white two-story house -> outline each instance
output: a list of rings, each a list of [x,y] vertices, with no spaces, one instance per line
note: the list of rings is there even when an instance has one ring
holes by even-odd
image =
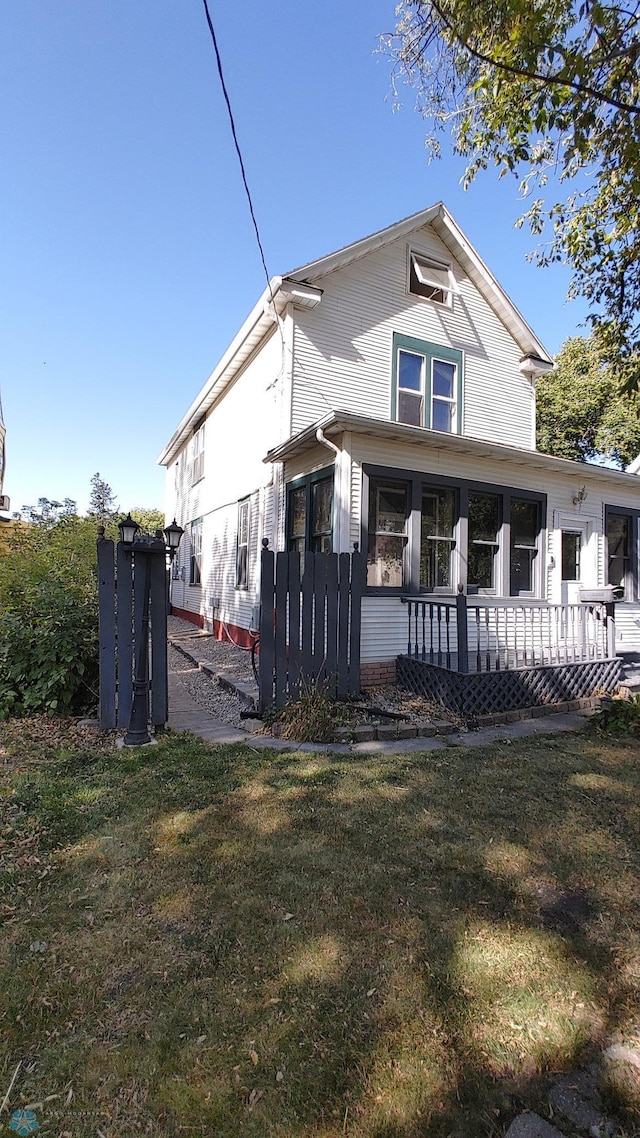
[[[361,655],[364,682],[391,679],[397,655],[406,651],[406,596],[464,594],[559,603],[576,602],[580,589],[612,583],[624,590],[616,612],[617,650],[640,653],[640,598],[638,590],[640,483],[636,475],[558,459],[535,450],[535,378],[553,367],[552,359],[441,203],[272,281],[178,426],[158,461],[167,468],[166,513],[186,529],[171,586],[173,612],[246,646],[256,625],[259,600],[259,551],[265,537],[275,550],[351,551],[355,543],[367,556],[367,590],[363,601]]]

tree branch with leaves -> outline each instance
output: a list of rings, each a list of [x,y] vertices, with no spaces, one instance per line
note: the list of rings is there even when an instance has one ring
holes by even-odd
[[[564,261],[572,270],[571,295],[585,297],[590,307],[589,319],[599,356],[613,365],[619,383],[628,390],[638,390],[640,376],[640,0],[626,7],[594,0],[541,0],[534,5],[525,0],[405,0],[400,4],[398,29],[387,41],[398,75],[417,87],[419,109],[431,126],[427,143],[432,157],[440,154],[439,132],[451,131],[455,151],[467,158],[466,185],[482,170],[495,166],[500,176],[515,174],[528,205],[518,224],[528,224],[534,237],[546,238],[531,256],[541,265]],[[561,185],[554,201],[545,199],[552,176]]]

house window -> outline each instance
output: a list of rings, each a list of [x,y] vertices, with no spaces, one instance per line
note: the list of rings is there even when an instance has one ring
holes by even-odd
[[[460,433],[462,424],[462,353],[454,349],[432,344],[399,334],[394,334],[393,341],[392,408],[392,418],[407,425],[423,427],[451,433]]]
[[[632,601],[636,598],[637,560],[637,552],[635,538],[637,516],[633,511],[624,512],[608,507],[606,511],[606,533],[608,552],[608,583],[624,590],[622,599]]]
[[[451,590],[453,581],[452,566],[452,557],[455,544],[456,512],[456,493],[454,489],[422,486],[420,549],[420,569],[419,582],[421,590],[432,591],[440,589]]]
[[[539,501],[512,497],[510,511],[510,595],[534,594],[535,586],[534,572],[541,526],[540,516],[541,512]],[[564,563],[564,545],[563,547],[563,565]]]
[[[248,498],[238,502],[237,544],[236,555],[236,588],[246,590],[248,586],[248,570],[249,522],[250,501]]]
[[[410,293],[431,301],[451,306],[452,300],[452,288],[450,267],[447,263],[436,258],[416,252],[410,250],[409,259],[409,289]]]
[[[204,477],[204,436],[205,424],[203,419],[195,431],[191,443],[191,454],[192,458],[191,469],[191,484],[193,485]]]
[[[499,533],[501,525],[502,500],[497,494],[477,493],[469,493],[468,502],[468,546],[467,569],[468,591],[475,593],[482,591],[497,591],[497,555],[499,547]]]
[[[333,474],[324,470],[297,481],[288,487],[287,504],[287,548],[291,551],[303,552],[307,550],[326,553],[332,552],[333,540]]]
[[[407,540],[408,498],[408,486],[404,483],[386,480],[371,479],[369,486],[369,520],[367,566],[367,585],[402,589],[404,576],[404,553]]]
[[[190,545],[191,547],[189,581],[190,585],[201,585],[201,579],[202,536],[202,526],[203,524],[202,517],[193,521],[190,526]]]
[[[424,411],[425,356],[400,350],[398,354],[398,420],[409,425],[418,426],[424,426]]]
[[[539,567],[547,504],[543,495],[431,475],[427,483],[423,474],[376,467],[364,467],[363,505],[369,517],[363,516],[362,544],[367,546],[367,583],[371,589],[395,589],[409,593],[456,592],[459,586],[471,593],[492,593],[500,595],[538,595],[543,583]]]

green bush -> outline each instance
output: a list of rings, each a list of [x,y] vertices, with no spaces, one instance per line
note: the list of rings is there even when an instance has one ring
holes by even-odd
[[[640,696],[636,695],[628,699],[614,698],[603,702],[599,711],[590,719],[590,724],[595,728],[614,735],[635,734],[640,734]]]
[[[0,718],[39,712],[62,715],[81,713],[97,703],[98,657],[98,619],[96,561],[96,529],[94,520],[69,517],[58,520],[22,526],[11,539],[6,552],[0,554]]]

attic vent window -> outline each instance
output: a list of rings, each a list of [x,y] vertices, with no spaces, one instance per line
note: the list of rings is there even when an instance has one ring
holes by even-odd
[[[412,294],[420,296],[426,299],[451,306],[452,300],[452,286],[449,266],[445,263],[418,253],[410,252],[409,290]]]

